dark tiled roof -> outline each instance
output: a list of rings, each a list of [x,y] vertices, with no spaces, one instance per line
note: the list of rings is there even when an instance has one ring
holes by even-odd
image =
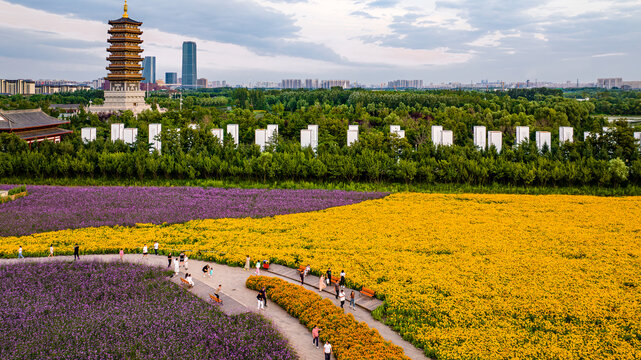
[[[14,131],[24,129],[40,128],[45,127],[51,127],[66,124],[69,122],[49,116],[40,109],[32,109],[30,110],[26,110],[0,111],[0,131]]]
[[[29,131],[25,131],[16,133],[17,136],[24,140],[30,140],[63,135],[74,133],[72,132],[74,131],[57,128],[47,128],[45,129],[33,130]]]
[[[139,22],[129,18],[124,18],[124,17],[117,20],[110,20],[109,23],[110,25],[119,24],[129,24],[138,25],[138,26],[142,25],[142,22]]]

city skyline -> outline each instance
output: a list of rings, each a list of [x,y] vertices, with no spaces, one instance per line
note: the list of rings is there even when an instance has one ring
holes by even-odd
[[[369,84],[378,84],[399,79],[419,79],[426,84],[444,82],[478,82],[485,79],[511,82],[529,80],[562,82],[579,78],[583,82],[593,82],[598,78],[620,77],[634,80],[641,79],[641,73],[635,63],[641,52],[637,44],[641,39],[641,33],[629,30],[641,19],[641,1],[571,1],[527,3],[507,6],[493,2],[457,1],[425,2],[416,0],[328,1],[296,0],[193,1],[185,5],[159,0],[153,4],[135,0],[129,2],[131,15],[144,22],[145,55],[157,57],[157,73],[181,72],[181,45],[185,40],[198,43],[198,76],[210,79],[225,79],[233,83],[241,83],[299,78],[347,79]],[[0,0],[0,11],[7,16],[0,28],[0,77],[7,78],[89,80],[103,77],[106,18],[117,18],[123,1],[84,1]]]

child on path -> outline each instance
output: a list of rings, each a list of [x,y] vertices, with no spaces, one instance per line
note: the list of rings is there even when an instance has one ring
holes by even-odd
[[[331,355],[332,347],[331,345],[327,340],[324,346],[324,350],[325,360],[331,360]]]
[[[79,246],[77,243],[74,247],[74,262],[76,259],[79,260]]]
[[[119,251],[119,256],[121,263],[123,260],[124,254],[124,250],[121,248]]]
[[[209,268],[209,276],[210,278],[213,277],[213,268],[211,265]]]
[[[261,290],[260,291],[262,295],[263,301],[264,308],[265,307],[267,307],[266,298],[266,287],[263,286]]]
[[[312,343],[317,347],[315,348],[319,348],[319,331],[321,330],[316,324],[312,330],[313,341]]]
[[[345,298],[345,294],[343,290],[341,290],[339,295],[340,305],[341,308],[344,309],[344,305],[346,297]]]
[[[20,258],[24,259],[22,246],[20,246],[18,250],[18,259],[22,259]]]
[[[350,298],[350,307],[353,309],[351,310],[355,310],[355,295],[354,291],[351,291]]]
[[[158,255],[159,243],[157,241],[154,243],[154,247],[155,255]]]
[[[251,266],[251,262],[250,257],[249,255],[246,255],[246,259],[244,269],[245,271],[249,271]]]
[[[146,244],[143,247],[143,251],[142,249],[143,254],[143,258],[146,258],[148,254],[148,248]]]
[[[49,249],[49,253],[48,257],[53,257],[54,255],[54,253],[53,244],[51,244]]]
[[[257,261],[255,266],[256,268],[256,275],[259,276],[260,276],[260,263],[261,265],[260,261]]]

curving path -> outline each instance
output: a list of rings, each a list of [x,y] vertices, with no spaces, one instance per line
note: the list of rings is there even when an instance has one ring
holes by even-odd
[[[256,292],[246,288],[245,281],[255,271],[245,271],[241,268],[190,259],[188,272],[192,273],[196,286],[190,290],[195,295],[209,302],[209,295],[221,283],[224,303],[221,308],[227,314],[236,314],[250,311],[257,312]],[[311,332],[296,319],[288,314],[285,310],[268,300],[266,309],[259,312],[268,320],[285,336],[302,360],[308,360],[323,359],[322,347],[317,349],[311,344]],[[403,348],[406,355],[413,359],[419,360],[428,359],[422,351],[403,339],[400,335],[384,324],[374,319],[369,311],[358,307],[354,310],[349,309],[346,302],[345,311],[353,314],[358,321],[364,321],[371,327],[377,329],[383,338]],[[124,256],[125,261],[153,266],[167,267],[167,257],[150,255],[144,260],[140,254],[128,254]],[[25,261],[40,262],[66,260],[72,260],[73,256],[58,256],[51,258],[28,258],[24,260],[10,259],[0,259],[0,264],[13,264]],[[118,261],[118,255],[82,255],[80,260]],[[201,270],[207,263],[214,268],[214,274],[212,278],[204,277]],[[274,273],[261,271],[261,275],[274,276],[293,283],[300,284],[300,282]],[[339,302],[332,293],[324,292],[318,295],[331,300],[338,306]],[[306,284],[305,288],[318,292],[313,286]],[[185,269],[181,267],[181,276],[185,274]],[[174,282],[180,283],[180,279],[174,278]]]

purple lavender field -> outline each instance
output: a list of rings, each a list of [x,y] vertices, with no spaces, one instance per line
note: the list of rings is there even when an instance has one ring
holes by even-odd
[[[279,333],[259,315],[245,314],[231,317],[164,279],[159,269],[120,263],[80,262],[54,262],[41,264],[29,263],[21,265],[0,265],[0,319],[0,359],[249,359],[296,359],[296,355]]]
[[[47,231],[100,226],[132,226],[138,223],[179,223],[199,219],[261,217],[321,210],[331,207],[354,204],[365,200],[383,198],[387,193],[371,192],[354,192],[335,190],[291,190],[235,189],[185,187],[71,187],[49,186],[27,186],[29,196],[0,205],[0,236],[20,236]],[[12,185],[0,185],[0,189],[10,189]]]

